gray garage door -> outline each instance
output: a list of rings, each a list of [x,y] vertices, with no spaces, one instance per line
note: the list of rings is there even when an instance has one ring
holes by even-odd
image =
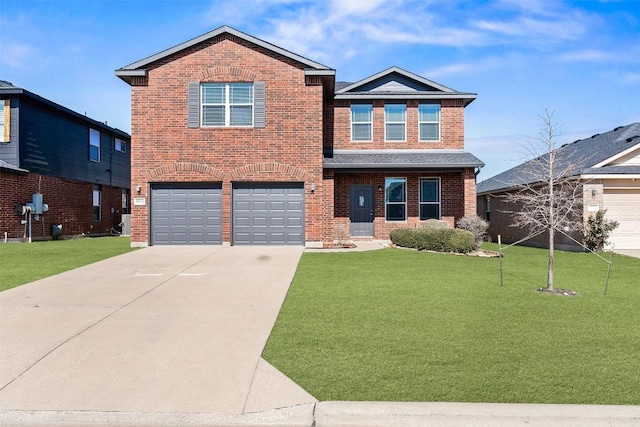
[[[300,245],[304,244],[304,188],[303,183],[234,183],[233,188],[233,244],[283,244]]]
[[[151,245],[187,245],[222,244],[222,197],[221,184],[210,183],[196,184],[192,183],[184,184],[152,184],[151,195]]]

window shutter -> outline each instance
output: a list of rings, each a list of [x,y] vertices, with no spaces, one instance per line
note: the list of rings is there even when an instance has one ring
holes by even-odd
[[[199,82],[188,82],[188,128],[198,128],[200,124],[200,86]]]
[[[265,82],[254,82],[254,128],[265,128]]]

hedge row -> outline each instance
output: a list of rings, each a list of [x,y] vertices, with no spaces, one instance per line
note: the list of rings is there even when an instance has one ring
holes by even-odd
[[[398,246],[422,250],[428,250],[440,252],[447,252],[468,253],[474,250],[474,234],[468,231],[459,229],[443,228],[404,228],[391,231],[390,236],[391,242]]]

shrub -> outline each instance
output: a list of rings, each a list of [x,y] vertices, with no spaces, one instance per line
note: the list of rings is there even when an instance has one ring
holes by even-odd
[[[445,228],[418,228],[412,229],[407,228],[393,230],[390,234],[391,241],[398,246],[412,248],[420,250],[428,250],[440,252],[448,252],[467,253],[472,251],[474,247],[474,238],[473,234],[465,230]]]
[[[448,228],[448,223],[445,221],[443,221],[435,219],[429,219],[427,220],[421,221],[415,226],[418,228]]]
[[[608,238],[613,230],[618,227],[619,223],[615,221],[604,218],[607,209],[603,210],[599,210],[595,215],[590,215],[587,221],[583,231],[584,244],[591,250],[601,249],[604,245],[608,243]]]
[[[484,240],[487,235],[487,230],[489,226],[489,223],[483,219],[477,216],[473,215],[474,216],[466,216],[458,220],[457,228],[471,232],[473,234],[475,242],[474,249],[479,249],[480,245]]]

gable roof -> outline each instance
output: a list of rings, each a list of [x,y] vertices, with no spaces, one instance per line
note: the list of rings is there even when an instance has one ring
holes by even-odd
[[[323,167],[329,169],[375,169],[386,168],[413,169],[420,168],[452,169],[484,167],[484,163],[470,153],[462,150],[444,150],[440,149],[426,150],[406,150],[398,149],[396,150],[334,150],[325,154],[323,161]]]
[[[640,174],[640,166],[608,165],[622,153],[628,153],[634,150],[640,150],[640,123],[634,123],[629,125],[617,127],[611,131],[593,136],[566,144],[555,150],[560,170],[571,170],[568,176],[614,174],[621,175]],[[536,164],[536,160],[547,158],[548,153],[535,159],[526,162],[481,182],[477,186],[477,194],[483,194],[508,190],[524,184],[531,184],[535,182],[532,178],[531,167]]]
[[[168,57],[205,41],[226,33],[273,52],[300,63],[306,67],[305,73],[312,75],[335,75],[335,71],[331,68],[272,44],[225,25],[199,36],[150,56],[120,68],[115,71],[116,76],[130,84],[133,76],[145,76],[147,66],[155,62]]]
[[[335,99],[347,99],[352,100],[365,99],[462,99],[465,106],[472,102],[478,95],[473,93],[460,92],[398,67],[394,66],[354,83],[344,83],[337,87]]]
[[[21,87],[16,86],[9,82],[4,80],[0,80],[0,95],[4,99],[11,96],[20,97],[25,97],[33,100],[45,106],[53,109],[57,111],[61,114],[64,114],[80,121],[84,122],[88,125],[119,136],[126,140],[130,140],[130,135],[120,129],[114,128],[106,124],[106,122],[101,122],[82,114],[76,112],[70,109],[29,91]]]

